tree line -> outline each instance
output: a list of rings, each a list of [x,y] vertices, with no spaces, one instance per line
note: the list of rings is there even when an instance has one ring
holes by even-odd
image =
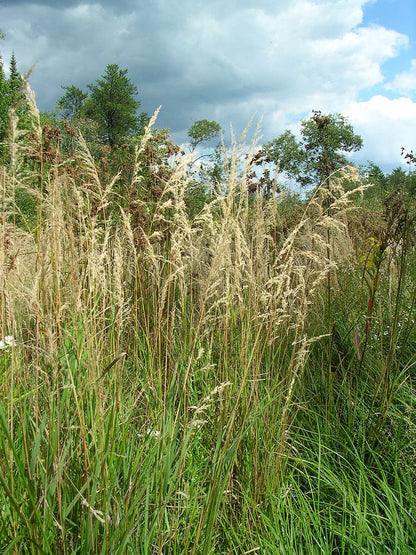
[[[140,139],[150,118],[147,113],[139,111],[141,104],[137,87],[128,76],[128,70],[120,68],[117,64],[108,64],[102,76],[84,90],[74,85],[62,85],[64,93],[57,101],[55,109],[50,112],[41,114],[43,125],[59,129],[60,148],[70,148],[75,134],[80,131],[88,142],[94,155],[99,161],[107,160],[107,169],[115,170],[117,165],[125,169],[128,165],[129,149]],[[262,146],[254,157],[255,167],[251,175],[250,189],[269,196],[276,187],[272,177],[276,172],[302,187],[311,189],[324,182],[341,167],[350,162],[346,155],[359,151],[363,145],[362,138],[356,133],[346,117],[338,113],[327,114],[315,109],[310,116],[301,122],[299,138],[289,129]],[[194,121],[188,131],[188,137],[191,150],[208,145],[199,159],[203,158],[196,167],[196,173],[202,174],[214,183],[221,180],[225,160],[222,146],[223,130],[218,122],[205,119]],[[21,126],[28,126],[28,108],[24,93],[24,80],[17,70],[16,57],[12,54],[7,78],[0,55],[0,154],[4,163],[7,159],[7,137],[10,109],[18,111]],[[374,186],[370,196],[401,183],[414,194],[416,187],[413,153],[402,151],[409,168],[407,172],[400,167],[395,168],[390,174],[386,174],[373,161],[359,168],[363,177]],[[170,140],[169,129],[153,129],[152,167],[161,169],[157,188],[163,187],[163,176],[169,169],[169,157],[180,149]]]

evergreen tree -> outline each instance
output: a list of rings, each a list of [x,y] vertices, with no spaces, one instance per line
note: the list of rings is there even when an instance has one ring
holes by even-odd
[[[4,134],[4,127],[5,123],[4,121],[5,113],[7,114],[7,109],[5,112],[6,101],[6,87],[5,89],[6,83],[5,76],[4,72],[1,51],[0,53],[0,142],[4,141],[3,140]],[[4,35],[0,28],[0,40],[4,40]]]
[[[19,107],[24,99],[23,90],[22,92],[23,84],[23,80],[20,74],[17,70],[16,58],[14,52],[12,52],[10,63],[10,71],[8,81],[8,98],[9,106],[14,106]]]
[[[11,108],[15,110],[19,118],[19,126],[24,128],[27,124],[28,107],[26,98],[23,89],[23,79],[17,69],[16,57],[13,51],[10,59],[9,70],[9,77],[6,79],[0,53],[0,144],[1,142],[0,150],[3,155],[5,151],[4,143],[7,135],[9,121],[9,112]]]
[[[4,141],[6,133],[8,120],[8,90],[7,81],[5,77],[1,55],[0,56],[0,149],[2,149],[2,144]]]
[[[79,119],[82,115],[85,110],[85,102],[88,96],[88,94],[83,91],[79,88],[73,85],[69,86],[63,86],[62,89],[66,91],[64,95],[57,101],[57,106],[61,113],[64,118],[70,120],[75,121]]]
[[[89,117],[98,123],[100,132],[105,136],[106,141],[112,147],[119,143],[122,138],[134,132],[138,131],[140,124],[140,120],[137,111],[141,103],[134,98],[138,93],[137,87],[128,78],[126,69],[120,69],[117,64],[108,64],[105,74],[92,85],[88,85],[90,92],[90,96],[86,102],[86,112]]]
[[[406,171],[402,168],[401,167],[397,167],[393,169],[393,170],[387,177],[389,185],[394,188],[399,188],[403,187],[406,181],[407,175]]]

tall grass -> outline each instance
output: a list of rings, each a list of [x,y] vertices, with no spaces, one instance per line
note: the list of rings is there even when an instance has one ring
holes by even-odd
[[[1,233],[1,332],[14,337],[17,344],[0,351],[0,549],[6,553],[349,553],[409,553],[415,543],[414,520],[414,353],[407,346],[414,343],[413,305],[408,306],[415,281],[411,263],[390,274],[395,252],[380,261],[380,272],[387,272],[379,287],[397,293],[371,313],[371,334],[364,338],[367,292],[361,281],[362,270],[372,273],[369,263],[357,264],[348,225],[353,193],[343,191],[342,182],[355,176],[348,168],[318,188],[288,232],[283,197],[276,194],[268,200],[248,193],[248,176],[252,170],[243,142],[234,141],[224,183],[196,217],[190,218],[186,206],[190,158],[181,154],[160,198],[153,203],[141,201],[140,155],[151,133],[152,120],[137,151],[129,191],[138,191],[128,207],[122,201],[117,175],[103,183],[98,166],[81,135],[74,157],[56,149],[55,158],[42,156],[42,128],[30,89],[34,126],[29,143],[13,119],[10,141],[11,162],[0,171],[3,214]],[[28,219],[18,201],[22,196],[35,206],[35,215]],[[410,244],[397,246],[397,252],[413,255]],[[387,326],[394,326],[392,343],[385,344]],[[358,347],[356,337],[367,342],[365,353]],[[141,211],[141,225],[135,224],[134,211]],[[392,349],[402,349],[403,356],[391,357]],[[28,151],[34,164],[29,172]]]

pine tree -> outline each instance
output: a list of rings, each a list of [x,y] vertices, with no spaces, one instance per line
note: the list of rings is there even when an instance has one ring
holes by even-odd
[[[17,69],[16,57],[13,51],[10,59],[9,68],[9,75],[6,79],[0,53],[0,157],[3,157],[6,151],[5,144],[9,123],[9,117],[10,109],[16,110],[19,120],[19,127],[24,128],[28,126],[28,112],[29,112],[27,100],[23,90],[23,79]]]
[[[87,115],[98,123],[100,131],[105,137],[108,144],[112,147],[119,143],[122,138],[133,132],[137,131],[140,125],[140,119],[136,113],[141,103],[134,98],[138,93],[137,87],[131,82],[127,75],[127,70],[120,69],[117,64],[109,64],[102,79],[98,79],[94,85],[88,85],[91,94],[86,103],[86,109]]]
[[[4,141],[6,136],[8,121],[8,86],[6,78],[4,72],[1,54],[0,55],[0,158],[4,150]]]
[[[88,96],[88,94],[84,92],[79,88],[73,85],[69,86],[62,86],[62,89],[66,91],[64,95],[59,99],[57,103],[57,107],[61,113],[64,119],[75,121],[80,118],[84,110],[85,106],[85,102]]]
[[[10,71],[8,81],[8,88],[9,106],[17,106],[23,98],[23,91],[22,93],[23,82],[22,78],[20,74],[17,70],[16,60],[14,52],[12,52],[9,69]]]

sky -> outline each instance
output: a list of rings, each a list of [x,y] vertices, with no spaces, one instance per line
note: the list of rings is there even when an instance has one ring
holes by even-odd
[[[179,144],[186,143],[188,128],[198,119],[217,120],[223,127],[227,135],[231,125],[237,138],[252,120],[252,133],[261,121],[261,142],[270,141],[288,128],[298,134],[300,120],[308,117],[313,109],[344,114],[363,139],[364,147],[353,159],[359,164],[369,160],[389,169],[403,164],[400,147],[416,150],[416,0],[65,0],[0,0],[0,27],[6,37],[0,46],[6,73],[12,50],[22,74],[35,64],[30,82],[41,110],[51,110],[63,93],[61,86],[75,85],[84,90],[103,75],[108,64],[117,63],[128,75],[139,91],[140,109],[152,114],[161,105],[157,127],[170,127],[172,139]]]

